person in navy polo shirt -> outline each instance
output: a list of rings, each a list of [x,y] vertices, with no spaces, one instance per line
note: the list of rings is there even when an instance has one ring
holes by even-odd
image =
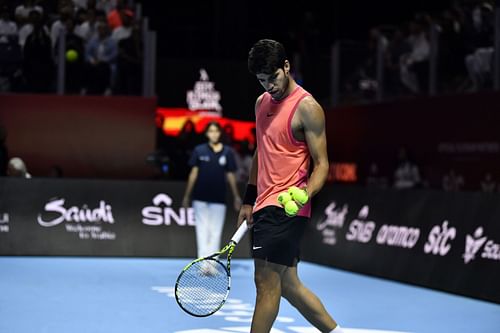
[[[183,206],[188,207],[191,200],[194,212],[198,257],[208,256],[219,250],[226,210],[226,179],[232,192],[234,209],[238,212],[242,203],[238,192],[235,174],[237,167],[233,149],[225,145],[221,141],[222,130],[220,124],[214,121],[207,125],[205,132],[208,142],[195,147],[188,164],[191,168],[183,201]]]

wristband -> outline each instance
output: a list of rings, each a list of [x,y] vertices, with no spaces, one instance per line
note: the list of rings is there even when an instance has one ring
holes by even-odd
[[[243,203],[245,205],[254,205],[257,197],[257,186],[252,184],[247,184],[247,186],[243,200],[242,204]]]

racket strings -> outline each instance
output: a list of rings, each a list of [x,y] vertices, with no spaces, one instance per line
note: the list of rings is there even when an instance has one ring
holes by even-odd
[[[189,313],[196,316],[205,316],[211,314],[220,308],[227,296],[229,284],[229,277],[223,264],[218,261],[211,259],[207,259],[195,263],[182,273],[176,286],[176,294],[178,301],[183,309]]]

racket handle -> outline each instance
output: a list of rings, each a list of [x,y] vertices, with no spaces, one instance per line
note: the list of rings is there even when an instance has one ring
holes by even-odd
[[[247,221],[245,219],[243,222],[232,237],[231,240],[233,242],[236,244],[240,241],[247,231],[248,229]]]

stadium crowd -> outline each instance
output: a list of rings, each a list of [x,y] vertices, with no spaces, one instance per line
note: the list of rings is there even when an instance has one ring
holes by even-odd
[[[126,3],[122,0],[32,0],[12,1],[0,0],[0,92],[17,92],[52,93],[56,91],[57,64],[60,60],[58,56],[58,48],[63,32],[65,44],[65,93],[84,95],[88,94],[107,95],[114,94],[137,95],[141,94],[142,52],[141,18],[136,18],[133,1]]]
[[[434,32],[437,37],[437,88],[440,93],[458,93],[471,92],[491,88],[493,81],[492,75],[494,47],[494,0],[455,0],[450,7],[438,13],[419,12],[414,14],[413,19],[394,25],[377,25],[368,32],[367,54],[345,79],[342,89],[344,94],[349,95],[345,100],[366,101],[372,100],[376,90],[382,83],[386,97],[390,98],[402,96],[427,94],[429,90],[429,67],[432,48],[432,36]],[[377,62],[377,52],[379,45],[382,49],[384,76],[384,82],[377,82],[376,74]]]
[[[143,51],[141,25],[141,19],[135,10],[133,1],[111,0],[0,0],[0,92],[55,93],[59,44],[64,31],[66,80],[65,93],[84,95],[140,95],[141,89],[142,55]],[[349,96],[343,99],[357,102],[372,101],[376,90],[382,83],[386,97],[428,94],[429,88],[429,69],[432,50],[432,35],[436,33],[439,48],[437,72],[439,92],[450,93],[473,92],[491,88],[493,83],[494,25],[495,4],[493,0],[455,0],[450,7],[438,13],[418,12],[411,20],[395,25],[377,25],[368,32],[367,55],[343,81],[342,93]],[[403,150],[397,153],[397,162],[389,169],[374,162],[367,166],[365,181],[367,186],[403,188],[417,188],[438,187],[446,191],[459,191],[465,188],[491,192],[500,192],[500,184],[490,170],[485,170],[482,182],[471,185],[456,166],[452,165],[443,174],[439,185],[429,184],[422,167]],[[204,140],[187,123],[178,139],[159,135],[160,155],[165,157],[165,162],[160,163],[164,175],[172,179],[186,179],[188,158],[194,146]],[[306,87],[314,86],[315,75],[310,74],[317,56],[313,52],[317,34],[312,13],[306,11],[301,36],[296,43],[305,46],[295,48],[300,53],[301,65],[295,73],[298,83],[303,81]],[[239,167],[238,180],[244,183],[248,175],[250,161],[255,148],[250,142],[234,142],[230,132],[224,132],[224,142],[236,150]],[[8,160],[4,133],[0,142],[0,175],[6,175],[9,168],[28,172],[21,160]],[[376,72],[378,48],[382,46],[384,82],[377,82]],[[55,166],[55,175],[62,175]]]

